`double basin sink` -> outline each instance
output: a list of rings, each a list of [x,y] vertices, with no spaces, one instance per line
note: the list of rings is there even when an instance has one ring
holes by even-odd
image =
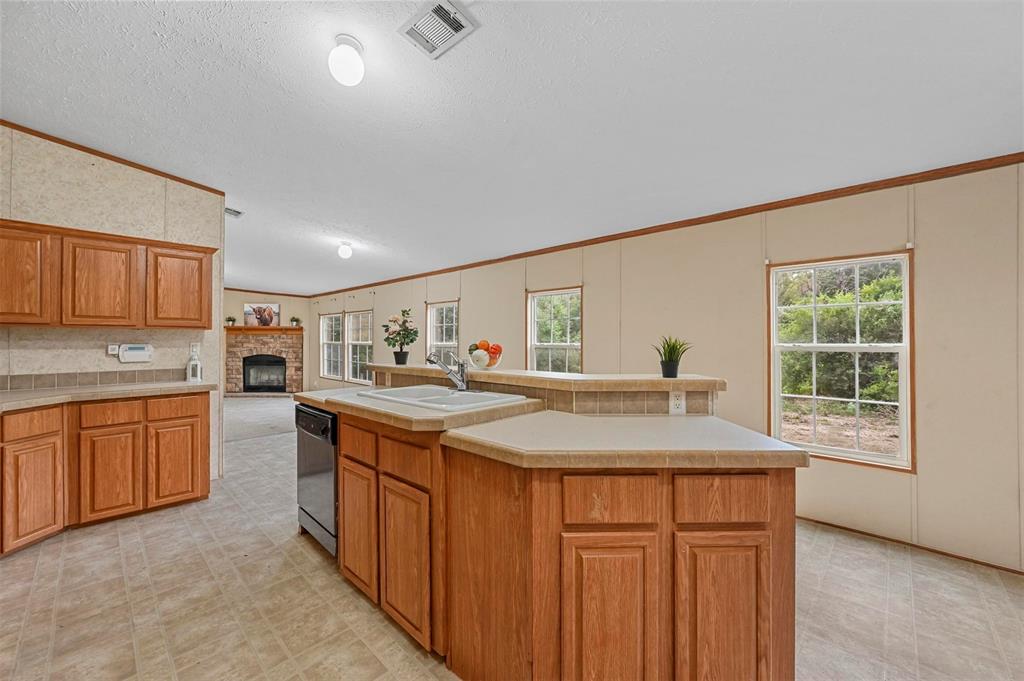
[[[435,385],[414,386],[363,391],[357,394],[367,397],[397,403],[449,412],[458,412],[519,402],[527,399],[521,395],[505,394],[477,391],[460,391]]]

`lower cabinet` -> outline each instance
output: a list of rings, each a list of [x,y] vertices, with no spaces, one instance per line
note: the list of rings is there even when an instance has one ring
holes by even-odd
[[[62,435],[58,433],[29,439],[2,446],[2,475],[3,479],[2,508],[2,550],[6,553],[61,531],[64,526],[64,476]]]
[[[342,573],[374,602],[378,603],[378,546],[377,471],[342,457],[338,471],[340,530],[339,553],[339,562]]]
[[[657,536],[656,532],[584,532],[562,534],[562,678],[566,680],[591,679],[622,679],[653,680],[658,678],[659,639],[658,635],[659,583]]]
[[[146,495],[146,508],[152,508],[199,498],[202,494],[201,485],[202,475],[208,475],[208,471],[201,471],[201,448],[203,440],[201,429],[202,419],[197,416],[147,424]]]
[[[79,438],[79,478],[80,522],[89,522],[140,511],[144,509],[143,480],[144,440],[142,423],[130,425],[122,425],[81,431]]]
[[[381,475],[379,480],[380,602],[382,608],[404,629],[423,646],[429,649],[431,643],[430,516],[430,498],[428,494],[386,475]]]

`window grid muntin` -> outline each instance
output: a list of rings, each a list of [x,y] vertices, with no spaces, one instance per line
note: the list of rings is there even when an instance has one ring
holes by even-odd
[[[372,382],[372,372],[365,366],[373,361],[372,344],[372,311],[358,311],[345,313],[346,363],[346,381],[368,384]]]
[[[530,293],[528,302],[529,320],[529,356],[530,368],[534,370],[556,371],[562,373],[570,373],[569,368],[573,363],[570,359],[570,355],[574,355],[577,368],[582,371],[582,288],[565,289]],[[545,318],[538,317],[538,304],[542,299],[567,298],[566,306],[567,314],[564,318],[566,332],[565,342],[557,342],[553,340],[553,323],[549,323],[549,341],[544,341],[538,338],[538,326],[541,321],[555,322],[556,318],[550,310]],[[537,350],[565,350],[565,369],[551,369],[551,353],[547,354],[546,368],[538,368]],[[575,320],[580,339],[578,343],[571,342],[573,323]],[[572,314],[572,298],[576,299],[577,315]]]
[[[320,320],[321,350],[321,360],[320,373],[321,377],[337,380],[345,380],[344,371],[344,341],[342,313],[321,315]]]
[[[909,431],[911,418],[909,400],[909,365],[910,341],[908,337],[910,304],[908,299],[910,268],[908,255],[861,258],[780,267],[772,270],[771,336],[773,344],[773,381],[772,412],[773,430],[778,437],[782,437],[782,403],[785,398],[809,400],[811,405],[811,441],[817,439],[818,415],[818,401],[835,401],[855,404],[855,450],[811,442],[795,442],[822,453],[863,461],[910,468],[911,462]],[[861,308],[888,305],[901,305],[901,341],[897,343],[818,343],[818,308],[855,306],[855,340],[861,340]],[[886,351],[897,356],[898,385],[898,402],[860,399],[860,354]],[[861,404],[891,406],[898,408],[899,446],[895,455],[861,449]],[[854,368],[854,398],[837,398],[818,396],[817,357],[818,352],[849,352],[853,354]],[[861,301],[860,273],[862,268],[881,263],[899,263],[902,282],[900,300]],[[852,303],[819,303],[818,270],[854,265],[854,299]],[[782,352],[787,351],[811,352],[811,395],[782,393]],[[779,319],[782,312],[791,309],[810,309],[812,313],[812,342],[779,342]],[[811,272],[811,304],[779,305],[779,275],[807,270]]]

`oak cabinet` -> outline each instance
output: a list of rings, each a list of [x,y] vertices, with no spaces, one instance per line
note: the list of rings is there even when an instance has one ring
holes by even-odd
[[[764,681],[770,678],[770,629],[771,577],[770,534],[764,531],[724,531],[720,532],[676,532],[674,552],[675,596],[675,678],[679,681]]]
[[[659,637],[658,632],[659,611],[657,536],[656,532],[585,532],[562,534],[562,592],[561,597],[562,623],[562,678],[567,681],[598,679],[620,679],[653,680],[658,678]]]
[[[59,532],[64,526],[63,454],[62,437],[60,433],[28,439],[4,445],[1,450],[3,487],[1,515],[2,520],[2,549],[5,553]]]
[[[211,328],[212,255],[188,250],[149,246],[147,250],[146,316],[145,322],[148,327],[184,327]]]
[[[387,475],[380,475],[379,481],[380,603],[382,608],[420,644],[429,649],[431,644],[430,523],[430,498],[428,494]]]
[[[63,237],[62,282],[62,324],[70,325],[142,327],[143,321],[145,246],[118,241],[76,237]]]
[[[207,475],[208,471],[202,471],[203,418],[198,417],[188,417],[147,424],[146,471],[146,509],[199,498],[203,493],[201,486],[201,476]]]
[[[353,461],[342,458],[338,472],[339,498],[339,562],[342,573],[374,603],[378,603],[378,484],[376,471]]]
[[[144,506],[143,484],[144,444],[142,423],[103,427],[81,431],[79,438],[79,522],[89,522],[123,515],[143,510]]]
[[[60,237],[52,235],[0,227],[0,323],[43,324],[52,324],[59,321]]]

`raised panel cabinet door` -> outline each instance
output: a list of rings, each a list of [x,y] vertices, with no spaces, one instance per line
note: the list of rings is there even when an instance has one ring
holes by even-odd
[[[338,474],[339,496],[339,563],[342,574],[374,602],[378,604],[378,498],[377,473],[373,470],[342,457]]]
[[[147,250],[146,326],[211,328],[212,255],[185,250],[150,246]]]
[[[197,498],[202,495],[201,476],[209,473],[202,470],[201,448],[203,443],[200,417],[190,417],[147,424],[146,491],[146,509]]]
[[[430,651],[431,637],[430,522],[430,499],[428,494],[385,475],[381,475],[379,488],[380,502],[380,600],[382,608],[404,629],[426,649]]]
[[[80,431],[79,438],[79,486],[80,520],[86,522],[123,515],[143,510],[144,506],[143,481],[143,455],[144,449],[143,426],[138,424],[107,427]]]
[[[652,680],[658,677],[658,596],[659,573],[656,532],[585,532],[562,534],[562,678],[567,681],[598,681],[603,679]]]
[[[63,237],[62,304],[62,323],[69,325],[119,326],[141,326],[143,321],[145,247],[134,244],[77,237]]]
[[[2,498],[2,546],[5,553],[61,531],[64,525],[63,452],[61,435],[56,434],[7,445],[2,448],[3,493]]]
[[[766,532],[675,532],[675,641],[674,652],[677,681],[767,681],[770,677],[770,534]]]
[[[0,324],[51,324],[59,321],[60,237],[51,235],[0,227]]]

